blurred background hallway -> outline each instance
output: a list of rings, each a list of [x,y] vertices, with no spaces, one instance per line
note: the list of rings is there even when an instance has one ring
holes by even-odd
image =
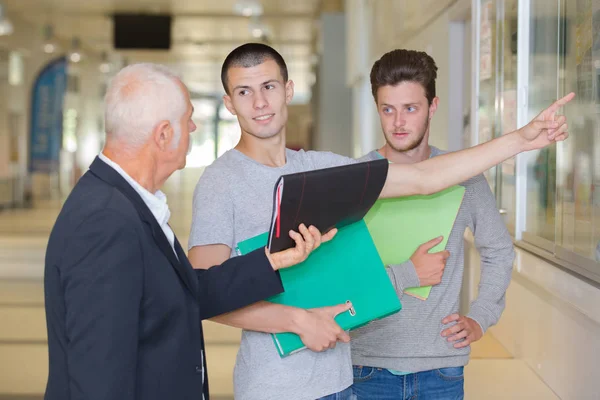
[[[597,362],[600,355],[600,196],[595,195],[600,178],[600,0],[269,0],[92,0],[0,0],[0,400],[41,400],[48,370],[43,288],[43,264],[48,235],[64,198],[104,145],[103,97],[110,78],[124,65],[147,61],[162,63],[177,71],[191,91],[197,127],[186,168],[170,178],[166,188],[172,215],[170,222],[185,248],[190,225],[192,191],[205,166],[236,144],[240,134],[236,119],[223,107],[220,68],[225,57],[235,46],[251,41],[269,43],[285,57],[296,92],[289,110],[287,147],[330,151],[357,158],[384,143],[369,83],[370,66],[384,53],[395,48],[417,49],[434,56],[438,67],[437,92],[441,102],[431,126],[430,144],[452,151],[481,143],[522,126],[553,100],[573,90],[578,98],[566,109],[571,135],[568,142],[546,150],[521,155],[485,173],[518,253],[508,294],[506,309],[500,321],[472,348],[472,359],[466,369],[466,399],[530,399],[599,400]],[[205,322],[211,392],[215,400],[232,399],[232,370],[240,337],[239,330]],[[480,262],[470,234],[466,234],[465,277],[460,305],[464,313],[478,292]]]

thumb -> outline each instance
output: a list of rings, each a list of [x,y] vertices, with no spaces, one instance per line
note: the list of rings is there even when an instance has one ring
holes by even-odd
[[[324,243],[332,239],[336,235],[338,231],[337,228],[333,228],[325,234],[323,235],[322,236],[321,242]]]
[[[352,304],[349,302],[341,304],[340,304],[333,306],[326,307],[326,310],[328,314],[332,317],[334,317],[340,314],[349,310],[352,308]]]
[[[418,251],[424,253],[428,252],[430,250],[437,245],[442,242],[443,238],[443,236],[439,236],[439,237],[433,239],[419,246]]]

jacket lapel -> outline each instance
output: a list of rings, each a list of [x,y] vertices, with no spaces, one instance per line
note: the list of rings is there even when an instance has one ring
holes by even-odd
[[[195,297],[197,292],[197,286],[195,276],[180,245],[175,236],[175,248],[179,249],[177,257],[162,229],[153,214],[136,191],[117,171],[97,157],[90,167],[90,172],[117,189],[125,195],[133,204],[142,220],[150,226],[154,240],[159,248],[167,258],[179,277]]]

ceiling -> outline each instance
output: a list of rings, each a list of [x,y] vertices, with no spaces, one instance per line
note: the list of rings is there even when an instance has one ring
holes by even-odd
[[[221,63],[229,52],[235,47],[246,42],[258,40],[251,33],[252,22],[250,18],[235,14],[235,6],[238,0],[86,0],[3,0],[8,15],[14,14],[40,28],[47,24],[52,24],[56,36],[67,42],[75,37],[79,37],[88,62],[99,62],[99,54],[107,51],[114,63],[149,61],[167,64],[181,73],[186,83],[194,91],[208,94],[221,92],[219,77]],[[315,18],[323,5],[323,0],[255,0],[263,5],[263,13],[259,21],[268,31],[268,43],[280,51],[286,61],[300,98],[307,96],[312,78],[311,67],[314,57]],[[169,13],[174,16],[172,31],[172,48],[168,51],[115,51],[112,46],[112,24],[111,15],[117,12],[156,13]]]

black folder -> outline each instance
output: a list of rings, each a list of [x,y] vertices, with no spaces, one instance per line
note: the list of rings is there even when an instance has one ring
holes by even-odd
[[[295,246],[294,242],[288,235],[289,230],[298,231],[299,224],[304,223],[307,227],[313,225],[323,234],[334,228],[341,228],[362,219],[378,198],[385,183],[389,166],[388,159],[377,160],[341,166],[285,175],[281,176],[275,184],[274,192],[273,211],[268,243],[270,252],[278,252]]]

